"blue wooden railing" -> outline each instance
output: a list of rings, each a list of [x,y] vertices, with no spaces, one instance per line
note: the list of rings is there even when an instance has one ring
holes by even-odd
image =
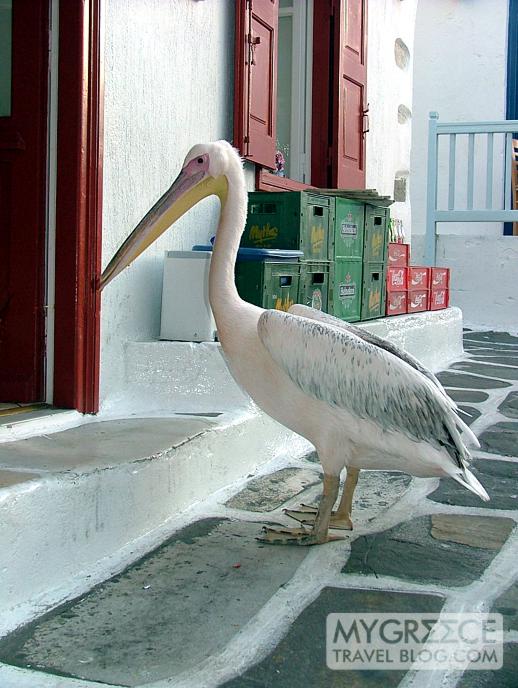
[[[438,113],[430,112],[429,119],[426,237],[425,244],[425,264],[435,266],[436,248],[436,226],[438,222],[518,222],[518,209],[513,209],[511,202],[512,138],[514,133],[518,131],[518,120],[487,122],[455,123],[440,123]],[[466,177],[463,183],[466,200],[462,208],[458,208],[458,172],[457,135],[467,135],[467,156]],[[439,175],[444,173],[439,168],[439,137],[449,137],[449,152],[446,176],[441,182],[447,189],[447,201],[445,210],[438,207],[438,195]],[[475,169],[480,175],[481,165],[475,166],[475,142],[478,137],[485,139],[485,168],[481,168],[485,176],[485,192],[475,194]],[[495,143],[495,138],[498,134],[503,141],[503,167],[499,164],[500,169],[495,170],[495,157],[496,149],[502,142]],[[502,181],[500,198],[495,198],[494,185]]]

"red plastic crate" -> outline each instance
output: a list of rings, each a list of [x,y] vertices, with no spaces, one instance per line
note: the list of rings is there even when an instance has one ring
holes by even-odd
[[[407,312],[410,313],[420,312],[428,310],[429,304],[429,289],[409,289],[408,293],[408,297]]]
[[[387,291],[406,291],[408,283],[408,267],[390,267],[390,265],[387,269]]]
[[[408,269],[408,289],[430,289],[430,268],[421,266],[410,266]]]
[[[386,315],[389,316],[407,313],[407,291],[388,291],[386,298]]]
[[[430,285],[432,289],[449,289],[450,277],[450,269],[441,267],[432,267],[431,270],[431,285]]]
[[[404,266],[402,267],[408,266],[409,261],[410,249],[410,245],[401,243],[388,243],[388,266],[395,266],[393,267]]]
[[[432,289],[430,293],[430,301],[429,310],[437,310],[447,308],[449,305],[449,289],[443,288],[445,289]]]

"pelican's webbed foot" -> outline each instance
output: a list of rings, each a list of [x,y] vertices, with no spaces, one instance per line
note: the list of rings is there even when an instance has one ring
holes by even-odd
[[[343,537],[326,534],[318,534],[310,530],[303,528],[272,528],[264,526],[262,530],[264,536],[256,538],[259,542],[277,545],[291,545],[308,546],[327,543],[328,542],[345,539]]]
[[[312,524],[315,522],[318,511],[316,507],[310,506],[302,503],[298,509],[283,509],[283,513],[302,524]],[[333,511],[330,520],[329,526],[331,529],[346,530],[353,530],[353,524],[349,515],[341,513],[338,511]]]

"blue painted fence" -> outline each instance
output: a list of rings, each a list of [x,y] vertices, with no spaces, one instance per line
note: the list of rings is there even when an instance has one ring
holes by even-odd
[[[457,123],[440,123],[438,112],[430,112],[429,119],[427,189],[427,206],[425,260],[426,265],[435,265],[436,251],[436,226],[438,222],[518,222],[518,209],[512,209],[511,201],[512,140],[514,132],[518,132],[518,120],[487,122]],[[449,137],[449,150],[447,170],[447,179],[441,182],[447,184],[447,201],[446,208],[438,208],[439,167],[438,163],[439,147],[439,137]],[[459,168],[457,150],[457,135],[468,135],[466,177],[462,181],[467,200],[462,208],[458,207]],[[480,166],[475,166],[475,143],[480,136],[485,142],[485,192],[475,199],[474,188],[475,168],[480,173]],[[504,145],[503,156],[503,169],[501,164],[495,165],[495,146],[496,137],[503,138]],[[494,190],[495,174],[503,181],[501,198],[495,198]]]

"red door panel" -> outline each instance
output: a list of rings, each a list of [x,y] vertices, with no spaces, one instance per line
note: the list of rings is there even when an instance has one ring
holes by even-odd
[[[337,0],[336,8],[337,30],[335,34],[337,47],[339,89],[335,113],[335,125],[337,133],[337,147],[338,153],[333,162],[333,186],[345,188],[365,188],[365,153],[364,114],[366,110],[365,96],[366,90],[366,38],[367,0]]]
[[[49,13],[48,0],[17,0],[13,4],[12,37],[12,102],[10,116],[0,117],[0,316],[0,401],[28,402],[42,400],[44,392],[44,289],[47,112],[48,24]]]
[[[366,89],[367,43],[367,0],[319,0],[314,3],[313,52],[312,160],[312,182],[319,187],[348,188],[365,188],[365,155],[366,151],[364,130]]]
[[[234,114],[234,144],[247,159],[267,167],[274,168],[275,164],[276,137],[275,133],[276,111],[277,30],[278,24],[278,0],[237,0],[236,5],[235,93]]]
[[[364,91],[362,84],[358,84],[347,78],[343,78],[342,88],[343,88],[342,98],[344,113],[341,124],[341,156],[343,163],[353,167],[353,169],[360,169],[363,161],[362,158],[363,152],[361,124],[361,113],[363,109]]]

